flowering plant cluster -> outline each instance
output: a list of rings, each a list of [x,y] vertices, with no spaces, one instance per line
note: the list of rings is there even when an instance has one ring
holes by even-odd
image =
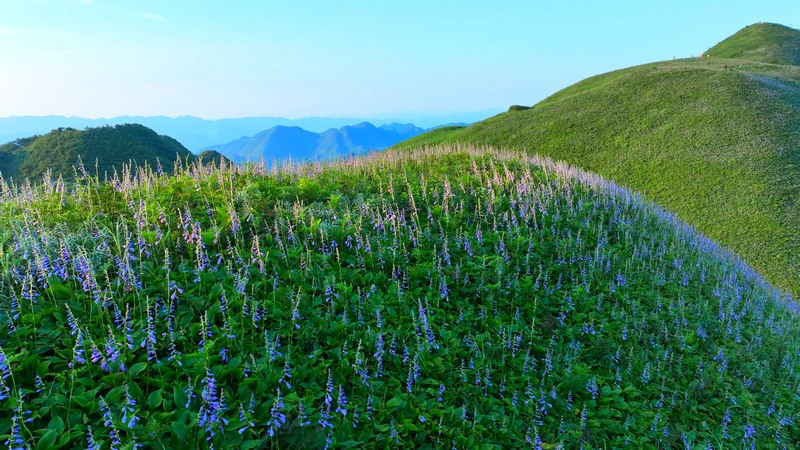
[[[329,164],[177,167],[177,175],[130,167],[102,182],[86,174],[74,185],[47,178],[40,184],[0,182],[0,418],[0,440],[11,447],[176,448],[456,447],[561,448],[672,447],[676,448],[793,447],[800,439],[796,418],[800,404],[800,337],[796,304],[740,261],[665,212],[601,178],[543,159],[489,149],[451,147],[387,153]]]

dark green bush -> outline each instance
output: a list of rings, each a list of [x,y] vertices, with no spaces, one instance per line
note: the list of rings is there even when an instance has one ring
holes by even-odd
[[[515,111],[522,111],[531,109],[532,108],[528,106],[518,105],[514,105],[510,106],[508,111],[510,112]]]

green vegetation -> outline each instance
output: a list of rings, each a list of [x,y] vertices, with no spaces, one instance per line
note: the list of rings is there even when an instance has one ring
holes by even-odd
[[[205,150],[197,155],[197,159],[205,164],[211,163],[215,165],[219,165],[223,160],[230,165],[231,161],[223,155],[217,151],[213,150]]]
[[[648,64],[588,78],[547,98],[529,110],[507,112],[461,129],[435,130],[398,145],[408,149],[427,145],[470,143],[518,149],[551,157],[599,174],[629,188],[666,207],[716,241],[733,249],[773,282],[797,296],[800,292],[800,155],[796,150],[800,145],[800,67],[743,60],[705,57]],[[775,25],[761,24],[749,27],[718,46],[734,55],[756,57],[753,49],[789,49],[800,32]],[[762,38],[760,46],[747,36]],[[719,49],[714,46],[708,53],[715,56]],[[782,41],[771,43],[777,33]],[[765,50],[759,54],[774,54]]]
[[[800,31],[781,25],[769,23],[758,23],[744,28],[705,52],[702,56],[710,56],[718,58],[739,59],[781,65],[800,65]]]
[[[69,179],[83,175],[81,167],[91,176],[96,176],[102,179],[110,177],[125,165],[163,164],[167,170],[172,170],[174,162],[179,159],[189,162],[193,161],[195,157],[177,141],[167,136],[161,136],[150,129],[138,124],[124,124],[126,125],[108,126],[78,130],[71,128],[60,128],[43,135],[19,140],[0,146],[0,173],[3,177],[20,182],[27,178],[38,182],[47,172],[54,179],[60,176]]]
[[[16,447],[63,448],[307,448],[400,447],[411,448],[677,448],[790,447],[800,441],[796,392],[800,383],[800,338],[797,309],[749,268],[660,209],[602,179],[544,159],[486,149],[460,147],[388,152],[326,165],[184,167],[177,175],[156,175],[149,167],[103,184],[89,177],[70,185],[48,183],[17,189],[0,182],[0,418],[0,438]]]

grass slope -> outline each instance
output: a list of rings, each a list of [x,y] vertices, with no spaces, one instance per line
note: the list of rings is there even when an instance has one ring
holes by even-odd
[[[43,135],[19,140],[0,146],[0,172],[2,176],[20,182],[27,178],[38,182],[49,170],[51,179],[61,177],[72,179],[76,174],[76,169],[82,161],[86,171],[101,178],[109,177],[116,171],[122,170],[123,165],[155,165],[159,162],[171,170],[175,161],[179,159],[191,162],[196,157],[176,140],[168,136],[159,135],[151,129],[138,124],[124,124],[126,125],[107,126],[78,130],[71,128],[60,128]]]
[[[446,143],[477,143],[536,152],[597,173],[626,186],[667,207],[713,239],[735,250],[769,279],[798,296],[800,286],[800,186],[800,67],[706,57],[642,65],[589,78],[557,93],[528,110],[510,111],[465,128],[445,130],[424,134],[397,146],[403,148]]]
[[[88,178],[73,186],[46,184],[20,190],[0,184],[0,418],[0,438],[18,446],[131,448],[282,448],[357,447],[560,448],[791,447],[799,442],[797,389],[800,384],[800,337],[796,304],[788,303],[749,268],[671,216],[598,177],[547,160],[475,147],[389,152],[329,165],[220,167],[191,166],[176,176],[158,176],[149,170],[105,185]]]
[[[762,62],[771,64],[790,65],[800,65],[800,31],[782,25],[770,23],[759,23],[744,28],[705,52],[703,56],[710,56],[718,58],[739,59]]]

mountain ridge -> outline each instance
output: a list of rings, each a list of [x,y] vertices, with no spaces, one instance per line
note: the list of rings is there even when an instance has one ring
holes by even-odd
[[[357,124],[329,129],[320,133],[314,133],[298,127],[277,126],[260,132],[251,137],[245,136],[229,143],[209,146],[208,149],[216,150],[234,162],[253,162],[262,160],[285,159],[290,156],[293,160],[328,160],[361,154],[371,150],[380,150],[426,131],[414,125],[394,123],[382,125],[378,127],[368,122],[361,122]]]
[[[413,122],[424,128],[434,127],[444,123],[463,122],[471,123],[498,113],[500,109],[490,109],[466,113],[418,114],[409,113],[404,116],[375,118],[357,117],[309,117],[292,119],[280,117],[256,117],[205,119],[193,116],[122,116],[94,119],[53,115],[47,116],[17,116],[0,118],[0,143],[8,142],[24,137],[44,134],[54,129],[65,127],[78,129],[91,128],[108,125],[120,125],[128,123],[139,123],[161,134],[172,136],[194,153],[198,153],[208,146],[235,140],[243,136],[251,136],[266,129],[279,125],[298,126],[313,132],[321,133],[331,128],[337,128],[365,121],[396,122]]]

